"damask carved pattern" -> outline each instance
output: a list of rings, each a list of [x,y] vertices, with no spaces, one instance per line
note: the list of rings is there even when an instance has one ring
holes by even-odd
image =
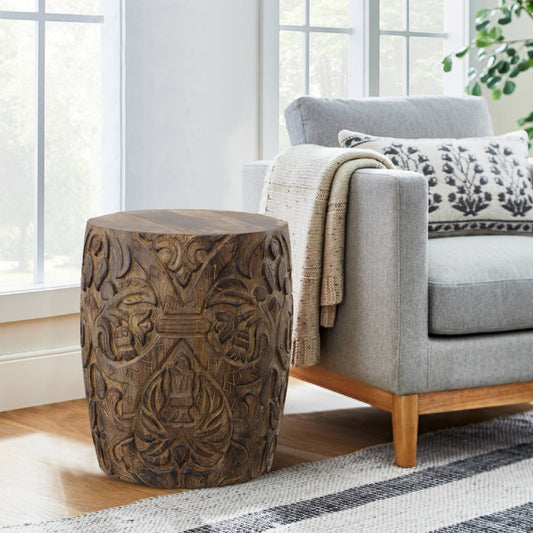
[[[165,488],[214,486],[243,481],[258,476],[270,468],[281,423],[288,376],[292,311],[290,251],[286,224],[267,217],[226,212],[158,211],[121,213],[88,221],[82,269],[81,334],[84,373],[93,439],[99,462],[104,472],[124,480]]]

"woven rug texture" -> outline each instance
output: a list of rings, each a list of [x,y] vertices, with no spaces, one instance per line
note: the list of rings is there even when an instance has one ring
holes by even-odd
[[[417,466],[411,469],[401,469],[392,463],[392,444],[376,446],[349,455],[320,462],[304,464],[272,473],[243,484],[220,488],[203,489],[143,500],[129,505],[55,521],[2,528],[2,531],[25,532],[67,532],[80,531],[89,533],[136,532],[259,532],[268,531],[291,532],[440,532],[533,532],[533,412],[441,431],[420,436]]]

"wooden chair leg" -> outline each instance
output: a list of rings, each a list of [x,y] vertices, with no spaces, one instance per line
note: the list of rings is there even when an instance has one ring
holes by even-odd
[[[418,394],[402,396],[393,394],[392,399],[392,416],[393,436],[395,455],[395,461],[398,466],[407,468],[412,467],[416,464],[417,443],[418,429]]]

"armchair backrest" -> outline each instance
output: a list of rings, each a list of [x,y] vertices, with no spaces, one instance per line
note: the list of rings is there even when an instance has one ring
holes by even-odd
[[[456,138],[494,135],[486,101],[479,97],[416,96],[408,97],[374,97],[359,99],[340,99],[318,98],[303,96],[291,103],[285,111],[286,124],[292,144],[315,144],[334,147],[338,146],[337,133],[344,128],[372,135],[405,138]]]

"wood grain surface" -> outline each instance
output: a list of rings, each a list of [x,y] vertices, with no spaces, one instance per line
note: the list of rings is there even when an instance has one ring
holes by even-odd
[[[287,223],[274,218],[259,214],[229,211],[205,210],[142,210],[140,211],[126,211],[102,216],[89,220],[89,224],[108,229],[119,231],[175,235],[183,235],[202,236],[217,235],[221,236],[229,234],[239,235],[253,233],[260,233],[281,230],[285,227]]]
[[[290,256],[287,224],[265,216],[242,213],[202,211],[151,211],[117,213],[88,221],[82,270],[81,337],[84,375],[93,439],[100,466],[104,472],[123,480],[163,488],[193,488],[230,484],[254,478],[270,468],[280,427],[288,377],[292,311]]]

